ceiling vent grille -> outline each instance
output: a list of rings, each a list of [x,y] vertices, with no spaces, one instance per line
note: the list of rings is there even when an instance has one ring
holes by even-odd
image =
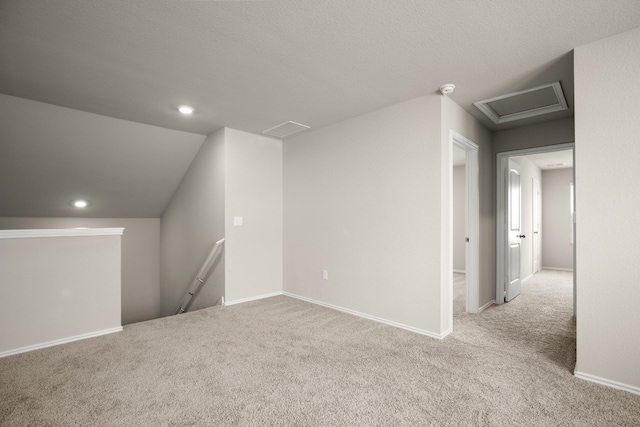
[[[295,122],[289,121],[266,130],[261,133],[278,138],[283,138],[302,131],[310,128],[311,127]]]
[[[565,110],[568,108],[561,86],[559,82],[549,84],[526,90],[511,93],[474,103],[474,105],[495,123],[498,124],[532,117],[544,114]]]

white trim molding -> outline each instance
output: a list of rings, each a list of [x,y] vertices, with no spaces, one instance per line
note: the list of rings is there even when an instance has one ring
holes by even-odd
[[[592,382],[609,387],[629,392],[635,394],[640,395],[640,387],[630,385],[606,379],[593,375],[575,371],[574,376],[580,379]]]
[[[277,292],[255,296],[231,301],[226,301],[222,304],[225,306],[229,306],[259,300],[276,296],[283,295],[283,291],[279,291]]]
[[[2,352],[0,352],[0,358],[36,350],[68,343],[76,341],[122,331],[123,326],[116,327],[78,335],[70,337],[46,342],[23,347]]]
[[[494,300],[491,300],[479,308],[478,313],[482,312],[483,311],[496,303],[495,302]]]
[[[443,339],[453,331],[450,329],[440,334],[439,334],[410,326],[378,317],[366,314],[334,305],[287,292],[281,293],[286,296],[335,310],[349,314],[395,327],[434,338]]]
[[[234,305],[259,300],[276,296],[282,295],[317,305],[321,306],[381,323],[391,326],[407,330],[416,333],[439,339],[443,339],[452,332],[452,328],[440,334],[435,333],[396,322],[348,309],[309,298],[286,292],[280,291],[278,292],[225,302],[224,306]],[[489,305],[493,304],[492,300]]]
[[[533,273],[525,277],[526,278],[521,279],[521,283],[523,284],[533,278]]]
[[[124,228],[73,228],[71,229],[34,229],[12,230],[0,230],[0,239],[40,238],[63,237],[75,237],[94,236],[123,235]]]
[[[540,269],[543,270],[549,270],[558,271],[573,272],[573,269],[569,268],[564,268],[548,267],[544,266]]]

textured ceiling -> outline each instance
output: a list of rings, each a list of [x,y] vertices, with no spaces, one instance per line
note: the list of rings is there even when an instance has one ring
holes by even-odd
[[[568,0],[406,1],[374,2],[366,0],[236,2],[144,0],[5,0],[0,3],[0,92],[118,118],[203,134],[225,126],[256,133],[291,119],[315,128],[435,91],[444,83],[454,83],[458,88],[450,98],[494,128],[471,104],[475,101],[557,80],[562,81],[570,106],[573,102],[571,51],[574,47],[640,26],[640,3],[636,0]],[[198,110],[191,118],[179,117],[173,108],[180,103],[192,104]],[[572,114],[572,110],[542,119],[553,119]]]
[[[205,136],[107,117],[0,94],[0,115],[2,122],[0,129],[0,217],[128,217],[160,217],[201,145]],[[91,205],[81,210],[72,207],[73,200],[86,199]]]
[[[93,194],[99,201],[86,216],[159,216],[202,140],[202,136],[224,126],[255,133],[290,120],[316,128],[436,91],[443,83],[454,83],[457,87],[451,98],[493,130],[565,117],[573,114],[573,48],[590,42],[640,26],[640,0],[500,0],[470,1],[414,0],[385,1],[355,0],[290,1],[48,0],[0,0],[0,94],[6,94],[0,119],[0,215],[29,216],[72,216],[68,205],[71,194]],[[496,126],[475,108],[472,102],[560,80],[570,107],[568,111]],[[197,111],[189,118],[176,113],[177,105],[192,104]],[[68,109],[20,101],[15,97],[38,101]],[[18,104],[22,117],[12,109]],[[98,152],[110,163],[100,162]]]

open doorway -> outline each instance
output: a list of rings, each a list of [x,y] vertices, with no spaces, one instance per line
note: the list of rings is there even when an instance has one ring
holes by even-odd
[[[453,196],[452,222],[453,234],[452,248],[453,276],[453,311],[454,315],[467,311],[466,264],[467,213],[467,203],[466,152],[454,144],[453,151],[453,170],[452,174]]]
[[[475,313],[479,311],[479,187],[478,145],[451,130],[450,136],[451,162],[450,167],[449,192],[450,208],[449,235],[451,252],[450,256],[449,285],[451,325],[453,325],[453,316],[454,310]]]
[[[573,285],[573,311],[575,315],[576,282],[575,277],[575,239],[573,143],[508,152],[498,154],[497,187],[497,264],[496,303],[501,304],[510,301],[519,295],[522,284],[539,279],[556,277],[559,283]]]

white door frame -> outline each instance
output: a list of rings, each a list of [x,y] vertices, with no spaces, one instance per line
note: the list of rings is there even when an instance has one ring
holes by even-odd
[[[574,158],[575,156],[575,143],[564,143],[555,145],[523,149],[505,152],[497,153],[497,162],[496,179],[497,183],[496,202],[497,206],[496,211],[496,304],[504,304],[505,283],[507,274],[506,269],[506,235],[505,231],[506,211],[506,194],[505,181],[508,170],[508,158],[513,157],[526,156],[526,155],[558,151],[562,151],[570,149],[574,150]],[[575,241],[574,244],[573,274],[574,280],[574,315],[575,313],[576,270]],[[575,161],[574,163],[574,192],[575,190]]]
[[[466,237],[469,239],[465,246],[465,264],[467,294],[466,303],[466,310],[470,313],[478,313],[479,309],[479,182],[478,145],[454,131],[450,130],[450,141],[449,148],[452,152],[454,146],[466,151],[466,213]],[[449,227],[449,245],[450,249],[448,278],[449,282],[450,308],[451,318],[449,323],[453,326],[453,264],[452,260],[453,236],[453,164],[452,155],[450,155],[449,176],[449,210],[450,214]]]
[[[508,166],[506,180],[506,200],[505,213],[507,217],[505,221],[505,248],[509,248],[505,252],[505,273],[508,275],[504,285],[505,286],[504,299],[508,301],[512,300],[521,294],[522,285],[523,279],[521,274],[522,270],[523,237],[522,208],[523,205],[522,198],[523,191],[522,168],[521,164],[512,158],[507,159]],[[514,222],[514,214],[517,214],[517,218]],[[513,196],[517,194],[517,198]]]

